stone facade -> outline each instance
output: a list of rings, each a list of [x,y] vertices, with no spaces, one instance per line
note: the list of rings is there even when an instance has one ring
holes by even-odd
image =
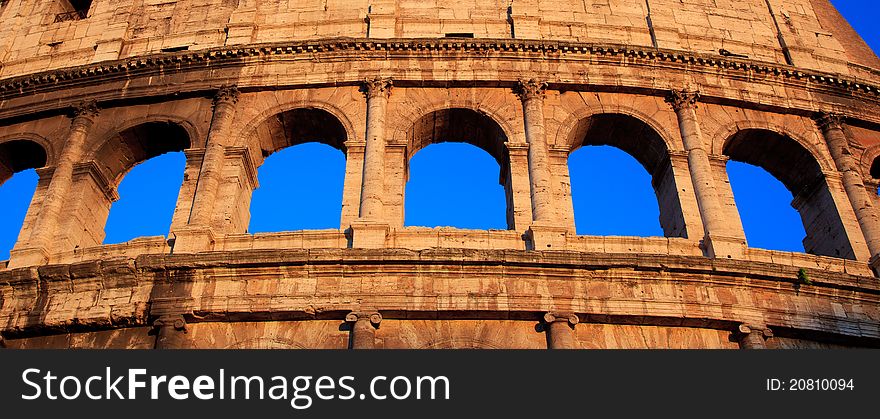
[[[826,0],[528,0],[435,2],[410,0],[202,1],[6,0],[0,16],[0,183],[24,169],[36,168],[41,178],[10,260],[0,263],[0,330],[5,347],[108,348],[782,348],[880,346],[880,219],[880,61]],[[403,226],[408,160],[427,144],[464,140],[488,152],[500,165],[499,181],[507,194],[507,231]],[[345,181],[339,229],[248,234],[250,200],[263,159],[280,149],[309,141],[321,141],[346,153]],[[652,177],[665,238],[579,236],[575,232],[567,156],[583,145],[612,145],[634,156]],[[168,237],[143,237],[118,245],[103,245],[105,223],[120,181],[134,165],[169,151],[184,151],[188,162]],[[730,159],[762,166],[788,188],[805,225],[804,253],[769,251],[747,245],[725,168]]]

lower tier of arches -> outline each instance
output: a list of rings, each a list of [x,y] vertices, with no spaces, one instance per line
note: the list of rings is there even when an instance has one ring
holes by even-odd
[[[570,337],[564,344],[580,348],[721,348],[754,347],[756,333],[762,346],[771,348],[880,347],[880,287],[873,278],[820,268],[806,269],[775,263],[733,261],[690,256],[454,249],[403,250],[312,249],[308,250],[256,250],[211,252],[194,255],[150,255],[0,271],[0,332],[7,347],[174,348],[343,348],[365,344],[358,331],[368,330],[371,348],[531,348],[560,347],[552,324],[561,318]]]

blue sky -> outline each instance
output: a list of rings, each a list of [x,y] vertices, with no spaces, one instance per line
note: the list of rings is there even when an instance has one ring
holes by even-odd
[[[410,162],[410,180],[406,186],[405,224],[415,226],[454,226],[464,228],[506,228],[506,202],[503,188],[498,182],[500,169],[494,159],[482,150],[466,144],[444,143],[429,146],[417,153]],[[339,227],[345,159],[341,152],[325,145],[311,143],[288,148],[269,157],[259,171],[261,187],[253,193],[250,232],[265,232]],[[592,146],[582,148],[571,155],[569,162],[578,234],[652,236],[662,236],[658,218],[659,212],[649,175],[636,160],[618,149]],[[106,228],[106,243],[117,243],[141,236],[167,234],[183,173],[184,159],[182,153],[170,153],[137,165],[119,186],[120,200],[113,205]],[[755,247],[803,252],[804,229],[798,215],[790,205],[791,195],[783,185],[760,168],[731,161],[728,172],[749,243]],[[0,258],[5,260],[15,241],[36,184],[36,174],[31,170],[16,175],[0,187]],[[838,0],[832,1],[876,52],[880,47],[880,35],[876,23],[880,17],[880,10],[872,0]]]

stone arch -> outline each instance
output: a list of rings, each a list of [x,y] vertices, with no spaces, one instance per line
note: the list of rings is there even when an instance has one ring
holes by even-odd
[[[105,230],[112,203],[118,199],[117,189],[121,181],[136,165],[165,153],[182,151],[191,148],[193,127],[178,120],[169,120],[165,117],[154,115],[148,117],[129,120],[117,125],[114,129],[99,139],[81,161],[75,166],[72,190],[66,216],[62,217],[61,231],[65,232],[65,241],[61,248],[83,248],[101,245],[106,235]]]
[[[622,113],[612,112],[593,112],[580,112],[584,117],[573,122],[564,130],[566,137],[561,138],[570,154],[582,146],[595,145],[605,145],[617,148],[625,152],[637,160],[652,177],[651,183],[658,201],[660,212],[659,222],[665,237],[688,237],[687,225],[681,203],[675,173],[670,156],[670,140],[663,137],[662,129],[658,131],[648,121],[656,122],[649,118],[645,119],[633,115],[633,112]]]
[[[802,148],[806,150],[819,165],[822,171],[831,171],[835,170],[834,164],[819,147],[817,147],[816,143],[807,139],[809,135],[818,135],[815,133],[806,133],[794,130],[786,126],[780,125],[765,121],[755,120],[739,120],[720,127],[716,132],[708,137],[712,142],[712,154],[719,155],[723,155],[728,142],[734,135],[741,131],[750,130],[760,130],[773,132],[786,137],[798,143]]]
[[[296,107],[267,117],[253,129],[254,138],[258,143],[261,157],[264,158],[279,150],[296,145],[312,142],[317,142],[329,145],[345,153],[346,149],[345,141],[349,138],[349,133],[341,121],[333,114],[321,108],[313,107]]]
[[[488,115],[479,111],[467,108],[453,108],[438,109],[424,114],[412,124],[406,135],[407,157],[409,159],[423,148],[431,144],[446,142],[460,142],[472,144],[493,156],[503,169],[507,163],[507,150],[505,144],[509,138],[507,134],[498,122]]]
[[[408,143],[408,135],[412,127],[422,118],[426,115],[449,109],[467,109],[490,118],[493,122],[499,126],[508,140],[513,143],[525,143],[524,138],[520,138],[520,130],[515,129],[511,121],[504,117],[500,110],[491,108],[479,102],[461,99],[455,100],[448,100],[438,103],[432,103],[426,107],[418,107],[409,112],[398,115],[400,118],[395,122],[389,125],[390,137],[390,143],[403,145]],[[396,106],[399,109],[405,106]]]
[[[0,138],[0,186],[4,183],[16,173],[29,169],[37,169],[51,165],[51,154],[47,147],[49,143],[40,137],[26,134]]]
[[[96,143],[92,153],[87,154],[84,160],[88,161],[93,160],[108,180],[111,188],[115,188],[127,172],[136,165],[151,158],[168,152],[182,151],[193,146],[193,140],[198,136],[198,131],[193,124],[178,118],[159,115],[130,120],[118,126]]]
[[[800,215],[807,235],[803,241],[805,252],[819,255],[855,259],[855,252],[849,240],[838,209],[825,175],[827,169],[809,148],[805,147],[804,143],[783,132],[775,131],[762,128],[746,128],[737,130],[724,140],[721,152],[730,159],[761,167],[784,184],[793,197],[792,205]]]
[[[257,148],[251,141],[255,137],[260,127],[273,123],[271,119],[300,110],[314,110],[332,116],[341,127],[344,133],[344,139],[338,144],[328,144],[346,153],[345,141],[358,138],[354,125],[343,110],[332,104],[321,101],[305,100],[281,104],[265,110],[250,119],[243,127],[233,143],[237,146],[249,147],[253,154],[253,158],[262,160],[265,156],[261,147]]]
[[[666,126],[650,115],[632,107],[616,105],[603,105],[582,110],[570,114],[562,123],[558,125],[555,138],[555,143],[557,147],[569,148],[570,152],[575,149],[571,142],[572,138],[578,138],[573,133],[579,122],[586,120],[596,115],[609,114],[617,114],[631,117],[650,127],[656,133],[665,144],[667,150],[674,151],[678,151],[683,148],[679,146],[680,142],[675,140],[678,134],[669,131]],[[560,145],[560,141],[565,142]]]
[[[357,162],[352,163],[348,152],[349,140],[356,138],[352,123],[339,108],[323,102],[307,101],[297,101],[277,106],[262,112],[258,116],[251,118],[249,124],[242,130],[242,134],[236,138],[235,144],[247,148],[255,169],[258,170],[269,156],[280,150],[306,143],[319,143],[327,145],[343,153],[346,167]],[[244,217],[238,230],[250,231],[251,219],[251,204],[254,185],[249,188],[230,186],[238,189],[229,195],[240,196],[237,202],[227,204],[237,208],[234,212]],[[349,216],[349,208],[356,207],[355,203],[359,200],[359,196],[345,196],[345,183],[353,181],[348,175],[350,171],[347,167],[344,171],[343,191],[341,194],[342,220]]]
[[[865,150],[862,154],[860,161],[860,167],[863,177],[866,181],[871,180],[875,182],[880,181],[880,145],[875,145]]]
[[[406,146],[404,185],[408,179],[408,163],[417,152],[431,144],[454,142],[471,144],[485,151],[495,159],[499,166],[499,183],[504,187],[507,205],[507,220],[508,228],[514,227],[512,198],[513,194],[510,171],[510,159],[507,146],[509,139],[508,134],[499,122],[487,114],[475,109],[454,107],[442,107],[424,113],[415,120],[407,131],[403,142]]]

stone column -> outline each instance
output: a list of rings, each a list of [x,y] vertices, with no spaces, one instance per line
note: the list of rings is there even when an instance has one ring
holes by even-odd
[[[156,349],[188,349],[192,347],[188,334],[187,325],[183,316],[178,315],[162,316],[154,322],[153,325],[157,332]]]
[[[578,346],[574,329],[579,320],[578,316],[573,313],[561,313],[549,312],[544,315],[545,334],[547,332],[548,349],[578,349]]]
[[[741,324],[735,333],[735,337],[739,344],[741,349],[767,349],[766,341],[773,337],[772,331],[765,327],[758,327]]]
[[[704,248],[708,257],[719,258],[743,258],[745,243],[729,234],[727,230],[727,225],[712,174],[712,169],[699,124],[696,115],[696,108],[700,93],[686,90],[673,90],[668,96],[666,100],[676,112],[681,136],[686,153],[692,182],[704,229]]]
[[[85,151],[85,145],[99,112],[96,101],[87,101],[79,104],[74,110],[69,133],[59,158],[55,166],[47,192],[36,221],[34,230],[26,246],[21,249],[12,252],[9,267],[13,268],[43,264],[48,262],[52,252],[59,249],[53,249],[53,242],[60,225],[60,215],[71,190],[74,174],[75,165],[82,160]]]
[[[526,142],[528,143],[528,166],[529,172],[533,222],[529,230],[528,235],[531,239],[533,250],[565,250],[567,227],[559,222],[554,202],[554,191],[551,165],[544,124],[544,98],[547,82],[532,79],[519,81],[517,92],[522,102]]]
[[[870,253],[872,265],[875,265],[880,254],[880,223],[872,201],[872,197],[868,195],[856,160],[849,150],[848,139],[843,128],[844,119],[841,115],[829,114],[824,114],[816,119],[817,123],[821,130],[837,169],[841,174],[843,186],[850,202],[855,212],[856,217],[863,233]]]
[[[191,212],[186,227],[175,230],[175,250],[185,252],[204,250],[211,250],[214,240],[213,222],[216,210],[215,206],[220,188],[224,162],[226,158],[226,150],[231,140],[230,133],[236,110],[236,104],[239,98],[239,92],[235,86],[228,86],[220,89],[215,96],[213,102],[213,114],[205,151],[199,173]]]
[[[351,312],[346,316],[345,321],[351,324],[349,347],[352,349],[375,349],[375,332],[382,320],[381,314],[377,312]]]
[[[352,224],[352,247],[359,248],[379,248],[384,247],[388,229],[388,223],[385,215],[383,198],[385,193],[385,155],[386,151],[385,124],[388,100],[391,93],[392,83],[390,79],[375,78],[366,80],[364,84],[364,91],[367,101],[367,117],[363,172],[362,174],[360,207],[358,220]]]

